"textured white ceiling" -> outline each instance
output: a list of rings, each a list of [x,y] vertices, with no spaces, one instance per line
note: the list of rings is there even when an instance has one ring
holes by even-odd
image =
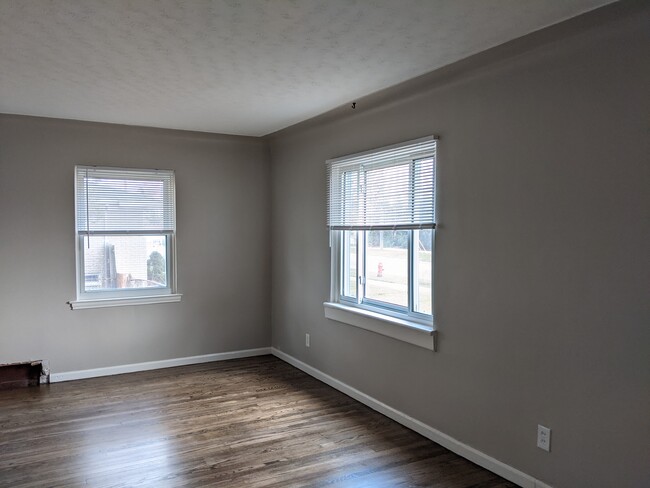
[[[258,136],[284,128],[376,91],[420,75],[480,51],[592,9],[612,0],[135,0],[0,0],[0,112]]]

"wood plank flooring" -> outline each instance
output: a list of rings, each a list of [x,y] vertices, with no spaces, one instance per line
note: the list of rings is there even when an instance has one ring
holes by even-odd
[[[511,487],[516,486],[463,459],[272,356],[265,356],[69,382],[0,392],[0,487],[246,487],[386,487],[431,486],[448,488],[471,487]]]

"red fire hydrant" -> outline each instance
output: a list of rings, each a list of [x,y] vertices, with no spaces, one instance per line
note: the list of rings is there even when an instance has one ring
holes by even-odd
[[[382,277],[383,275],[384,267],[382,262],[379,262],[378,264],[377,273],[377,277]]]

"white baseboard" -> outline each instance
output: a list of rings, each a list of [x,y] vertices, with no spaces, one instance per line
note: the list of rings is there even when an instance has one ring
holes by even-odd
[[[55,373],[50,373],[50,382],[59,382],[113,375],[187,365],[272,354],[286,362],[347,395],[459,455],[483,467],[524,488],[551,488],[550,486],[457,440],[426,424],[407,415],[299,360],[275,348],[261,348],[162,360],[84,370]]]
[[[453,438],[430,426],[409,416],[350,386],[295,358],[275,348],[270,348],[273,355],[360,402],[412,430],[437,443],[451,451],[500,476],[524,488],[552,488],[546,484]]]
[[[271,347],[260,348],[187,357],[162,360],[115,366],[84,370],[55,373],[50,373],[50,382],[59,382],[90,378],[136,372],[179,366],[226,360],[231,359],[250,357],[271,354]]]

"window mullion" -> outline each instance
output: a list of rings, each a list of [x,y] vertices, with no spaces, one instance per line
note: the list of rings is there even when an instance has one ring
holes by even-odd
[[[77,250],[76,248],[77,256],[77,297],[81,296],[81,295],[85,290],[85,272],[84,249],[84,238],[81,234],[77,233]],[[87,238],[90,239],[90,236]]]
[[[414,248],[414,230],[409,230],[408,257],[408,293],[409,313],[412,313],[416,308],[416,299],[414,291],[415,290],[416,262]]]
[[[411,229],[408,234],[409,235],[408,254],[408,287],[408,313],[411,314],[416,310],[417,304],[417,298],[415,292],[415,281],[417,274],[417,256],[415,246],[415,231]],[[416,161],[412,159],[409,169],[410,201],[410,218],[412,224],[415,219],[415,173]]]
[[[173,264],[173,260],[172,257],[174,252],[173,248],[172,235],[165,235],[166,256],[165,257],[166,262],[165,263],[166,283],[167,287],[171,289],[175,289],[175,281],[174,273],[172,268]]]
[[[366,231],[357,231],[357,302],[358,304],[362,303],[365,298],[366,282],[366,262],[365,258],[366,254],[365,252],[366,240]]]
[[[340,277],[339,283],[340,291],[341,295],[348,295],[349,279],[349,261],[350,257],[349,248],[349,233],[341,230],[341,238],[340,242],[341,250],[341,256]]]

